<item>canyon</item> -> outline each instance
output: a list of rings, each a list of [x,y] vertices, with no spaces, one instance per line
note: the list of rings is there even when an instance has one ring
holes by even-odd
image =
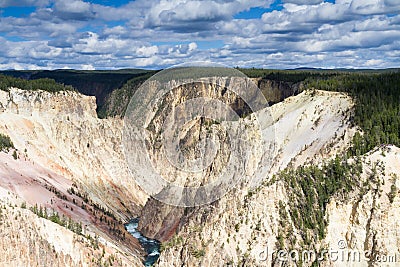
[[[304,230],[297,227],[290,199],[290,190],[279,175],[284,169],[313,165],[319,166],[349,149],[354,133],[363,131],[351,123],[354,101],[349,95],[343,93],[304,89],[301,84],[287,84],[259,79],[255,80],[271,106],[246,114],[233,123],[241,135],[247,135],[262,142],[262,147],[256,142],[246,147],[252,156],[243,161],[245,174],[234,188],[212,203],[196,207],[174,207],[147,195],[136,182],[125,159],[122,145],[124,122],[121,115],[99,119],[96,113],[96,98],[73,91],[50,92],[22,90],[14,87],[0,93],[0,132],[10,137],[16,150],[16,159],[10,152],[0,152],[0,167],[1,231],[4,242],[0,248],[3,256],[0,265],[67,266],[142,266],[146,253],[137,238],[125,231],[124,225],[139,216],[138,230],[146,237],[160,241],[162,250],[156,265],[161,266],[274,266],[299,265],[295,262],[280,261],[275,255],[266,255],[280,248],[300,251],[310,246],[305,243]],[[311,237],[313,250],[338,249],[339,241],[344,241],[347,249],[368,250],[374,255],[387,255],[398,252],[400,240],[398,211],[400,207],[398,194],[400,169],[400,149],[392,145],[379,147],[358,159],[348,157],[347,162],[360,161],[361,170],[355,188],[349,193],[337,192],[327,202],[324,218],[327,222],[325,236],[321,239]],[[210,134],[222,136],[223,125],[199,119],[185,128],[189,138],[182,144],[188,148],[188,155],[194,157],[194,145]],[[82,231],[78,234],[33,212],[34,205],[57,213],[82,225]],[[187,184],[198,182],[195,176],[188,176],[168,168],[168,162],[159,155],[162,147],[150,150],[152,158],[159,160],[162,170],[172,181]],[[222,99],[231,104],[235,111],[245,111],[234,95],[223,95],[214,88],[197,86],[199,95]],[[181,100],[194,97],[193,87],[175,89],[173,97],[165,99],[164,110],[172,110]],[[227,155],[221,152],[213,163],[213,169],[204,172],[206,181],[214,179],[216,174],[224,168]],[[157,143],[160,126],[167,113],[153,113],[150,142]],[[118,106],[116,113],[121,113],[129,98],[118,101],[110,97],[107,104]],[[351,263],[347,266],[367,266],[380,265],[375,260],[365,259]],[[321,262],[321,266],[343,266],[343,262],[330,259]],[[252,127],[257,118],[268,118],[259,129]],[[303,266],[311,266],[313,262],[302,262]]]

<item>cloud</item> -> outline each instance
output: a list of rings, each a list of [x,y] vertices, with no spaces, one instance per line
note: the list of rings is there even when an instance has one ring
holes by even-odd
[[[266,11],[260,18],[248,19],[236,19],[234,15],[244,11],[250,12],[253,7],[268,7],[272,1],[226,0],[159,0],[155,1],[141,0],[131,1],[119,7],[101,5],[79,0],[64,1],[58,0],[44,1],[22,0],[18,5],[35,5],[36,9],[27,17],[0,17],[0,68],[71,68],[90,69],[140,67],[159,68],[190,61],[210,60],[231,66],[286,68],[305,66],[318,67],[398,67],[400,56],[400,3],[396,0],[337,0],[333,3],[319,1],[283,0],[282,10]],[[18,1],[0,0],[0,5],[6,6]]]
[[[140,57],[150,57],[156,55],[158,52],[158,47],[156,46],[142,46],[136,50],[137,55]]]
[[[325,1],[323,0],[283,0],[284,3],[290,3],[298,5],[312,5],[319,4]]]
[[[38,17],[36,13],[26,18],[20,18],[10,17],[0,18],[0,33],[3,33],[7,36],[14,36],[23,38],[31,40],[41,40],[61,36],[66,39],[70,35],[75,33],[80,26],[84,25],[78,22],[71,22],[59,20],[51,19],[42,19],[47,17],[42,14]]]
[[[312,52],[321,52],[338,51],[342,51],[348,49],[356,49],[361,48],[366,49],[377,48],[383,45],[391,44],[400,38],[400,33],[397,31],[385,31],[378,33],[374,31],[367,31],[363,32],[352,32],[339,37],[336,39],[324,39],[316,37],[305,41],[298,42],[295,44],[295,48],[297,51]]]
[[[214,23],[222,21],[228,21],[232,19],[235,14],[253,7],[268,6],[272,1],[262,1],[258,0],[252,1],[248,0],[236,1],[212,1],[208,0],[196,1],[172,0],[162,0],[152,6],[145,18],[145,25],[146,27],[170,30],[179,32],[196,31],[201,31],[214,29]]]
[[[133,54],[136,49],[142,43],[131,40],[126,40],[114,38],[101,39],[97,33],[91,32],[87,32],[80,37],[76,43],[72,45],[73,51],[78,54],[99,55],[111,55],[118,52],[120,56],[125,55]]]
[[[11,7],[15,7],[34,6],[44,6],[48,4],[50,2],[47,0],[17,0],[19,1],[11,0],[0,0],[0,7],[2,8]]]
[[[188,44],[182,44],[176,45],[170,46],[172,45],[164,45],[160,46],[160,55],[166,56],[171,58],[172,57],[180,57],[178,58],[186,57],[190,55],[197,50],[197,44],[194,42],[192,42]]]
[[[328,23],[339,23],[344,21],[357,19],[353,15],[348,13],[348,7],[345,5],[327,3],[323,3],[315,6],[304,6],[300,9],[286,9],[282,11],[274,11],[269,13],[265,13],[262,17],[262,21],[265,23],[264,30],[267,32],[280,32],[291,31],[308,32],[316,30],[321,24]]]
[[[59,18],[65,20],[86,20],[93,19],[95,15],[90,4],[86,2],[84,2],[80,0],[72,0],[66,1],[62,0],[58,0],[54,5],[53,12],[54,15]]]
[[[400,6],[400,2],[397,0],[384,0],[385,5],[389,7],[398,7]]]
[[[94,66],[91,64],[82,64],[81,67],[82,70],[95,70]]]
[[[350,5],[350,10],[355,14],[369,15],[376,14],[394,13],[398,13],[400,10],[400,5],[399,1],[389,0],[353,0]]]
[[[383,1],[379,0],[353,0],[350,5],[350,9],[353,13],[360,14],[375,14],[380,12],[383,8]]]

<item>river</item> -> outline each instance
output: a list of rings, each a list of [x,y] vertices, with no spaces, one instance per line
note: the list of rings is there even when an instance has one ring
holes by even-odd
[[[139,222],[139,218],[135,218],[125,225],[126,230],[133,236],[139,240],[139,242],[144,249],[147,254],[144,262],[144,266],[153,266],[154,263],[158,260],[160,253],[160,242],[156,240],[152,239],[150,239],[144,236],[137,230]]]

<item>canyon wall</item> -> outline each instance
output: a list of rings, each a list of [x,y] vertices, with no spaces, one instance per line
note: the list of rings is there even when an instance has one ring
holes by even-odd
[[[20,221],[22,229],[29,228],[26,233],[14,233],[12,241],[14,245],[24,251],[19,260],[12,263],[34,262],[39,251],[48,255],[42,260],[38,260],[35,264],[80,266],[96,264],[97,260],[92,262],[92,254],[102,256],[101,249],[113,251],[114,255],[130,255],[127,260],[123,260],[128,266],[141,264],[143,251],[138,241],[126,232],[123,224],[138,216],[148,198],[131,177],[122,152],[121,141],[123,123],[121,119],[97,119],[95,99],[72,91],[53,93],[42,91],[26,91],[11,87],[9,91],[0,91],[0,132],[10,137],[16,149],[13,159],[12,152],[0,152],[0,187],[20,200],[16,203],[10,203],[19,207],[23,201],[26,208],[19,211],[22,217],[10,223],[8,219],[3,223],[15,225],[6,232],[10,233],[17,229]],[[83,226],[82,235],[77,235],[64,228],[44,219],[33,219],[37,216],[28,211],[35,206],[51,211],[57,212],[61,218],[69,218]],[[29,239],[29,234],[33,239],[36,235],[45,241],[27,251],[23,240]],[[90,239],[102,245],[90,251],[81,250]],[[15,257],[18,250],[6,250],[3,254],[10,258]],[[53,246],[62,246],[55,253],[51,252]],[[71,243],[72,237],[84,241]],[[48,231],[38,228],[43,223]],[[67,245],[72,246],[70,251],[63,248]],[[54,262],[50,261],[51,255],[55,257]],[[21,220],[27,220],[22,226]],[[54,239],[52,234],[60,237]],[[67,234],[56,234],[61,231]],[[87,239],[86,235],[93,237]]]
[[[158,266],[310,266],[316,263],[322,266],[381,266],[385,263],[395,267],[395,257],[399,258],[399,238],[398,225],[400,221],[395,215],[400,206],[398,195],[400,168],[400,149],[392,146],[378,148],[361,158],[360,176],[354,178],[357,184],[350,193],[338,192],[328,201],[324,219],[327,223],[323,239],[314,239],[309,245],[309,232],[297,227],[295,213],[300,212],[302,216],[312,216],[294,208],[287,186],[277,175],[273,180],[273,175],[288,166],[296,167],[305,164],[319,165],[324,161],[346,150],[350,144],[350,140],[357,129],[351,128],[349,120],[352,110],[352,101],[347,95],[317,91],[315,92],[304,92],[294,97],[290,97],[269,108],[275,120],[277,152],[270,171],[261,184],[254,187],[249,183],[242,184],[219,200],[210,205],[194,208],[161,208],[169,211],[160,224],[158,219],[160,207],[166,205],[149,201],[146,205],[152,204],[151,208],[143,210],[150,215],[144,230],[165,241]],[[287,253],[291,252],[301,254],[297,260],[286,257],[280,258],[276,255],[280,249]],[[336,253],[320,262],[316,260],[324,250]],[[302,259],[302,252],[307,250],[315,252],[316,258]],[[165,231],[173,226],[175,231]],[[358,159],[348,159],[352,162]]]

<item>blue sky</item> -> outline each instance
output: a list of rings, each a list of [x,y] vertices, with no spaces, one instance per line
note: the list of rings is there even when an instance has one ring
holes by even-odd
[[[63,68],[86,69],[149,68],[162,68],[181,63],[197,61],[217,62],[230,66],[276,68],[316,67],[321,68],[381,68],[398,67],[400,52],[400,1],[396,0],[212,0],[96,0],[92,1],[72,0],[0,0],[0,36],[2,45],[0,49],[0,69],[56,69]]]

